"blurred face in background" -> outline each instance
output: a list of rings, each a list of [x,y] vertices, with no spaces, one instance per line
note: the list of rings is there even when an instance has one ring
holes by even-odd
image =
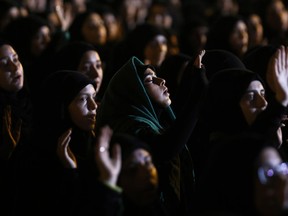
[[[160,66],[164,60],[168,51],[167,39],[165,36],[161,35],[158,35],[154,37],[154,39],[147,44],[144,51],[145,64],[150,64],[154,66]]]
[[[98,92],[100,88],[102,81],[103,77],[103,73],[102,64],[99,54],[95,51],[91,50],[92,51],[87,51],[82,57],[79,65],[78,70],[89,77],[91,79],[95,81],[96,85],[96,92]]]
[[[94,45],[103,45],[106,43],[107,39],[107,32],[105,27],[104,22],[100,15],[96,13],[91,13],[87,18],[84,23],[82,27],[82,34],[86,42],[90,43]]]
[[[244,21],[238,21],[233,30],[230,36],[230,41],[231,49],[239,56],[243,56],[246,52],[248,49],[248,32],[246,24],[245,25]]]
[[[42,54],[43,52],[48,46],[51,40],[51,35],[50,28],[47,26],[42,26],[35,35],[32,40],[31,45],[31,51],[33,55],[38,56]]]
[[[151,154],[147,151],[143,149],[135,149],[125,161],[123,161],[121,172],[119,178],[119,186],[122,187],[124,193],[130,200],[138,205],[142,206],[154,202],[157,196],[158,182],[158,173],[156,168],[152,160]]]

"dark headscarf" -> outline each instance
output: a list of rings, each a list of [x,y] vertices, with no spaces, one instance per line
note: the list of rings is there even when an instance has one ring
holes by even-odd
[[[82,13],[81,13],[77,15],[69,28],[70,38],[71,36],[71,41],[84,41],[82,30],[83,25],[87,18],[93,13],[96,13],[89,10],[89,11]]]
[[[246,69],[226,69],[219,72],[212,77],[209,86],[207,99],[207,103],[204,108],[208,110],[207,116],[206,116],[212,131],[237,132],[241,131],[248,126],[241,109],[240,105],[240,101],[242,97],[245,93],[250,83],[255,80],[259,80],[264,87],[265,85],[259,75],[253,72]]]
[[[84,42],[76,41],[75,41],[70,43],[65,46],[56,54],[55,59],[55,71],[60,70],[78,70],[78,67],[83,56],[87,51],[95,51],[94,47],[90,44]]]
[[[140,127],[149,128],[156,134],[161,134],[163,129],[158,118],[157,113],[147,93],[143,82],[145,65],[137,58],[133,57],[123,66],[117,71],[110,81],[99,108],[97,112],[97,128],[107,124],[111,126],[114,131],[121,132],[128,132],[136,134],[141,130]],[[168,114],[171,118],[175,118],[174,114],[169,105],[167,109]]]
[[[234,16],[230,15],[232,16],[223,16],[218,19],[211,27],[210,31],[209,31],[207,39],[206,49],[222,49],[233,52],[233,50],[231,50],[230,40],[230,36],[234,29],[238,21],[243,20],[238,16]]]
[[[168,87],[170,95],[171,100],[174,101],[177,93],[177,88],[179,87],[184,70],[191,58],[190,56],[183,54],[179,54],[175,55],[167,56],[163,62],[160,67],[160,70],[158,76],[166,80],[166,86]]]
[[[76,71],[63,70],[65,71],[58,71],[48,76],[44,83],[42,87],[42,99],[40,103],[40,116],[42,116],[41,121],[46,121],[46,125],[48,126],[47,130],[53,131],[57,131],[57,127],[59,129],[58,133],[63,133],[65,129],[68,129],[68,127],[71,127],[71,121],[68,112],[68,107],[69,105],[81,90],[89,84],[95,86],[94,82],[84,75]],[[56,127],[50,128],[52,124]]]
[[[48,26],[49,28],[49,25],[45,20],[38,16],[32,15],[30,15],[26,17],[19,18],[13,21],[5,28],[4,32],[4,36],[16,50],[22,60],[27,61],[25,60],[31,58],[32,53],[31,52],[31,41],[42,26]]]
[[[271,45],[267,45],[265,46],[261,46],[253,49],[246,54],[243,59],[243,63],[245,64],[246,68],[253,71],[253,72],[257,72],[267,85],[266,76],[270,59],[276,52],[277,48]],[[272,97],[273,93],[271,89],[270,89],[268,84],[267,86],[266,84],[266,92],[268,100]]]
[[[159,27],[155,26],[151,24],[146,23],[144,24],[138,25],[133,31],[128,34],[127,39],[127,47],[129,50],[128,55],[130,59],[131,56],[135,56],[138,58],[142,61],[144,61],[144,50],[148,43],[152,41],[156,35],[162,35],[166,37],[164,30]]]
[[[111,140],[112,145],[113,144],[117,143],[119,144],[121,148],[121,154],[123,163],[135,150],[139,149],[143,149],[149,152],[151,152],[151,150],[149,146],[143,141],[137,137],[129,134],[123,133],[116,133],[118,134],[114,134]]]
[[[233,68],[245,69],[245,65],[242,62],[236,55],[231,52],[225,50],[219,49],[214,49],[210,50],[206,50],[204,57],[203,55],[202,63],[204,64],[206,71],[206,75],[209,80],[215,73],[221,70],[232,68]]]

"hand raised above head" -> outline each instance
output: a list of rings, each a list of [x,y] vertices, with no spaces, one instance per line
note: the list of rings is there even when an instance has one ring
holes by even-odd
[[[201,50],[197,56],[194,62],[194,66],[198,68],[202,68],[203,64],[202,63],[202,59],[205,54],[205,50]]]
[[[277,51],[270,59],[268,66],[267,77],[267,82],[272,91],[275,93],[276,100],[282,104],[283,106],[287,106],[288,104],[288,48],[284,46],[281,46]]]

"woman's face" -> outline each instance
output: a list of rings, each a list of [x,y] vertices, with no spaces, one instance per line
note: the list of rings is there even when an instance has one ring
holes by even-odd
[[[158,175],[157,170],[152,160],[150,153],[143,149],[135,149],[131,154],[123,163],[121,171],[119,178],[119,186],[122,187],[124,192],[128,197],[139,205],[144,205],[154,201],[157,195],[158,181]]]
[[[96,51],[92,50],[90,51],[85,52],[81,59],[78,69],[81,72],[86,75],[91,79],[95,81],[96,85],[96,92],[98,92],[102,82],[103,77],[103,73],[102,64],[99,54]]]
[[[276,0],[278,1],[272,1],[270,5],[268,7],[266,13],[266,20],[268,27],[269,28],[275,31],[280,32],[287,30],[288,26],[288,16],[287,11],[284,4],[281,0]]]
[[[265,110],[268,104],[265,98],[265,91],[260,81],[256,80],[255,80],[250,83],[250,84],[247,89],[246,92],[240,101],[240,106],[247,122],[250,125],[254,122],[256,118],[259,114],[260,113]]]
[[[168,49],[167,41],[166,37],[162,35],[158,35],[151,41],[146,45],[144,52],[145,64],[150,64],[154,66],[160,66],[164,60],[166,56]]]
[[[263,28],[262,21],[259,15],[255,14],[253,14],[249,17],[248,22],[248,27],[249,39],[249,43],[253,46],[260,45],[262,42],[264,37],[263,34]]]
[[[103,45],[106,43],[107,39],[107,32],[105,27],[104,22],[100,15],[96,13],[93,13],[89,15],[85,21],[82,27],[82,33],[85,40],[85,41],[94,45]]]
[[[96,92],[93,86],[94,85],[89,84],[81,90],[71,103],[69,104],[68,109],[73,123],[81,129],[85,131],[89,131],[94,129],[95,128],[96,118],[96,113],[97,105],[95,101]]]
[[[161,107],[167,107],[171,104],[170,95],[168,92],[168,88],[165,85],[165,80],[156,76],[155,72],[149,68],[144,72],[144,85],[147,92],[152,101],[159,105]]]
[[[248,47],[248,32],[246,24],[242,21],[238,21],[232,32],[230,36],[230,45],[232,49],[238,56],[242,56],[247,51]]]
[[[48,26],[42,26],[38,31],[34,37],[33,36],[31,47],[31,51],[33,55],[37,56],[41,55],[41,54],[47,47],[51,40],[51,34],[50,30]]]
[[[4,45],[0,47],[0,87],[6,91],[11,92],[17,92],[22,89],[24,80],[24,76],[23,69],[22,65],[18,58],[18,56],[14,49],[9,45]]]

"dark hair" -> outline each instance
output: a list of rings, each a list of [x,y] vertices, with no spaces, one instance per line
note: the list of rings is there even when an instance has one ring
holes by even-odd
[[[135,150],[140,149],[144,149],[149,152],[151,153],[151,149],[150,148],[144,141],[137,137],[136,136],[125,133],[116,133],[118,134],[114,134],[111,140],[111,143],[112,145],[118,143],[121,147],[122,162],[123,161],[125,161]]]

